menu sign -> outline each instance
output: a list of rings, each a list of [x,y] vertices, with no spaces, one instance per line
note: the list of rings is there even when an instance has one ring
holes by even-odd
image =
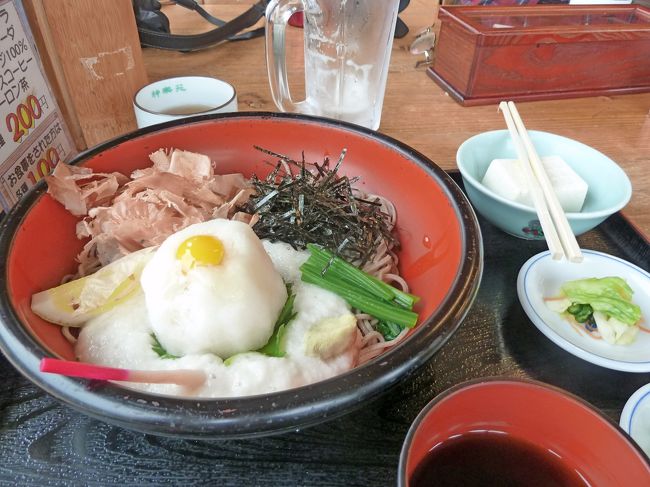
[[[67,159],[75,149],[55,100],[50,90],[31,40],[30,30],[23,14],[19,12],[13,0],[0,1],[0,202],[5,211],[11,208],[27,191],[52,170],[57,163]]]

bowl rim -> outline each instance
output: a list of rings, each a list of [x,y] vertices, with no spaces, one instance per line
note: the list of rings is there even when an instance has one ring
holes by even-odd
[[[621,413],[619,424],[626,432],[632,436],[633,427],[631,426],[638,407],[646,401],[650,395],[650,382],[637,389],[628,399]]]
[[[406,487],[408,478],[406,468],[409,451],[416,433],[426,416],[441,402],[453,395],[480,386],[486,385],[491,386],[516,385],[520,387],[525,387],[537,390],[541,389],[551,392],[557,396],[561,396],[565,399],[571,400],[583,409],[592,412],[604,425],[609,427],[621,436],[646,464],[647,469],[650,473],[650,458],[624,429],[589,402],[573,393],[554,385],[533,379],[503,376],[493,376],[469,380],[450,387],[436,396],[422,408],[410,425],[400,451],[397,481],[398,487]]]
[[[89,416],[132,430],[161,435],[200,439],[210,438],[229,439],[269,435],[314,425],[358,409],[410,375],[427,361],[442,347],[458,328],[468,312],[478,292],[483,270],[483,242],[479,224],[472,206],[457,184],[438,166],[425,156],[403,143],[383,134],[349,123],[305,115],[264,112],[233,112],[192,117],[143,128],[105,142],[81,153],[70,162],[79,164],[103,151],[148,134],[187,125],[226,123],[230,119],[286,123],[306,123],[342,131],[373,140],[388,147],[415,164],[434,180],[446,195],[459,221],[462,258],[452,285],[436,310],[422,322],[409,338],[378,358],[330,379],[293,389],[262,395],[217,399],[190,399],[156,395],[128,389],[109,383],[95,384],[79,379],[40,373],[39,366],[40,358],[54,356],[24,328],[11,304],[8,293],[6,259],[0,262],[0,271],[5,278],[0,284],[0,329],[0,349],[12,365],[32,382],[59,400]],[[0,229],[0,251],[9,256],[14,236],[26,215],[45,193],[45,181],[40,181],[7,215]]]
[[[594,148],[576,140],[560,135],[548,132],[536,130],[529,130],[528,133],[533,135],[540,134],[552,137],[575,144],[589,151],[597,153],[601,156],[618,172],[625,187],[623,197],[615,204],[607,208],[595,211],[585,212],[566,212],[566,215],[569,220],[588,220],[610,216],[620,210],[627,205],[631,198],[632,194],[632,187],[630,179],[622,168],[613,160],[606,155]],[[513,208],[526,211],[534,215],[536,211],[534,207],[528,206],[521,203],[509,200],[495,193],[486,187],[471,174],[469,172],[465,166],[462,155],[466,151],[469,145],[482,137],[499,134],[506,134],[509,132],[504,129],[488,131],[479,133],[465,140],[459,147],[456,154],[456,164],[464,180],[468,182],[477,190],[487,196],[501,203]]]

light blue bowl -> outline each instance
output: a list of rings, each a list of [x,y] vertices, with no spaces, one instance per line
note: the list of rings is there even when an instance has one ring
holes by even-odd
[[[530,137],[540,157],[554,155],[562,157],[588,185],[588,191],[582,211],[577,213],[567,213],[567,218],[574,233],[578,235],[588,231],[625,206],[631,198],[631,183],[622,169],[612,160],[600,152],[575,140],[545,132],[529,131]],[[491,161],[498,158],[516,159],[516,151],[507,130],[500,130],[481,133],[466,140],[457,150],[457,163],[469,198],[476,210],[489,221],[507,233],[525,239],[544,239],[543,234],[534,208],[503,198],[481,184],[483,178]]]

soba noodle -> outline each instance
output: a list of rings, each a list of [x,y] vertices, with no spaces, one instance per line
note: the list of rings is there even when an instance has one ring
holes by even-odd
[[[393,340],[386,340],[382,334],[376,330],[378,320],[364,313],[357,313],[358,338],[357,343],[359,350],[358,365],[364,364],[381,354],[387,349],[400,343],[409,333],[409,329],[403,329]],[[406,292],[410,291],[408,284],[399,274],[398,266],[399,258],[386,239],[381,239],[377,244],[375,253],[362,267],[363,271]],[[390,232],[394,229],[397,219],[397,212],[393,203],[384,197],[372,194],[365,194],[355,190],[355,195],[366,201],[374,201],[380,204],[381,211],[385,216]],[[77,340],[76,335],[79,330],[66,326],[62,326],[62,333],[69,342],[75,344]],[[86,268],[80,267],[78,274],[66,276],[64,282],[91,274],[99,269],[95,268]],[[287,173],[291,172],[289,164],[283,160]]]
[[[375,358],[387,349],[396,345],[408,335],[409,330],[405,329],[392,340],[387,341],[382,334],[375,330],[378,320],[367,314],[356,314],[360,338],[358,366]],[[398,267],[399,259],[396,253],[389,247],[384,239],[378,245],[375,254],[363,267],[363,271],[381,280],[397,287],[405,292],[409,292],[409,287],[405,280],[400,276]],[[391,231],[394,229],[397,219],[397,214],[394,204],[386,198],[376,195],[366,195],[364,199],[375,200],[381,203],[382,212],[387,216],[387,222]]]

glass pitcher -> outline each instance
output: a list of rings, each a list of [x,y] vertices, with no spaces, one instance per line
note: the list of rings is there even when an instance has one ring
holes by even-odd
[[[379,127],[399,0],[272,0],[267,7],[266,52],[269,81],[274,102],[281,111],[315,115],[347,121],[376,130]],[[295,13],[303,10],[304,26],[305,74],[305,100],[296,102],[292,99],[287,81],[285,42],[285,32],[288,20]]]

